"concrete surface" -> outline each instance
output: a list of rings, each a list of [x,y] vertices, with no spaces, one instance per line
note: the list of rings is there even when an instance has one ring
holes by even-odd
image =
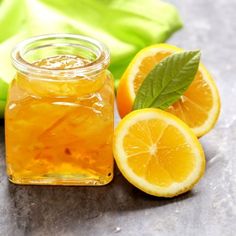
[[[170,200],[151,197],[142,193],[133,187],[117,172],[114,181],[106,187],[51,187],[27,186],[16,186],[8,182],[5,172],[3,121],[0,127],[0,236],[20,236],[24,235],[41,236],[105,236],[109,235],[130,236],[173,236],[177,235],[194,236],[230,236],[235,235],[236,227],[236,107],[235,103],[236,95],[236,82],[235,78],[236,62],[236,13],[236,0],[230,0],[185,0],[181,1],[171,0],[179,9],[185,23],[185,27],[171,38],[170,42],[188,49],[201,48],[204,62],[211,72],[219,87],[222,99],[222,111],[220,119],[214,130],[201,139],[207,158],[207,170],[203,179],[191,192]]]

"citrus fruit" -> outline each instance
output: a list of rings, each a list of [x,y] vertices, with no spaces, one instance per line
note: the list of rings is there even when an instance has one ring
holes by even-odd
[[[171,197],[176,196],[189,190],[196,184],[203,174],[205,169],[205,159],[203,150],[200,143],[194,133],[185,123],[175,116],[165,111],[154,108],[147,108],[139,110],[133,111],[122,119],[115,130],[113,146],[113,151],[115,159],[119,169],[129,182],[141,190],[151,195],[163,197]]]
[[[200,64],[199,69],[191,85],[178,101],[168,108],[167,111],[175,115],[181,119],[192,128],[196,136],[200,137],[212,129],[216,122],[220,111],[220,99],[216,84],[203,64]],[[117,103],[120,116],[123,117],[131,111],[135,98],[137,92],[144,79],[153,68],[158,63],[163,59],[171,54],[181,51],[182,49],[166,44],[158,44],[143,49],[136,55],[129,65],[122,77],[117,92]]]

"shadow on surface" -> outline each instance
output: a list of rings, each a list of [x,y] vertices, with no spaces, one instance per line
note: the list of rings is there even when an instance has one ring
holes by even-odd
[[[4,126],[4,119],[1,119],[0,117],[0,126]]]
[[[152,208],[156,208],[179,201],[194,197],[195,193],[194,194],[190,192],[172,199],[167,199],[150,196],[136,189],[125,180],[117,170],[117,171],[114,181],[107,186],[97,187],[68,187],[46,186],[22,186],[9,183],[8,185],[9,195],[9,200],[12,206],[12,212],[15,216],[18,227],[22,229],[27,233],[40,227],[45,223],[44,227],[51,227],[55,224],[58,226],[63,225],[68,227],[77,223],[82,224],[89,220],[102,216],[106,212],[119,215],[127,211],[134,211]]]

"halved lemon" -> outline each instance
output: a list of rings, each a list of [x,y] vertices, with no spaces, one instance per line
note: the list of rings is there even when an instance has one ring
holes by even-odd
[[[176,196],[189,190],[197,183],[203,174],[205,169],[205,158],[203,150],[200,143],[194,133],[185,123],[175,116],[159,109],[151,108],[144,109],[133,111],[120,121],[115,131],[113,149],[114,156],[119,169],[129,182],[141,190],[151,195],[163,197],[171,197]]]
[[[214,81],[205,67],[201,64],[193,82],[181,98],[181,99],[168,108],[167,111],[175,115],[181,119],[192,128],[196,136],[200,137],[212,129],[216,122],[220,111],[220,100],[218,91]],[[117,92],[117,103],[120,116],[123,117],[131,111],[136,94],[140,86],[147,75],[154,67],[157,64],[163,59],[171,54],[183,50],[174,46],[166,44],[158,44],[143,49],[136,55],[127,68],[120,81]]]

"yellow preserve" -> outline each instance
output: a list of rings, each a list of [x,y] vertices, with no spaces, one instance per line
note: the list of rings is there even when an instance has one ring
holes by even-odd
[[[66,34],[58,34],[54,35],[46,35],[32,38],[22,42],[14,49],[12,54],[13,64],[18,71],[11,85],[5,115],[6,153],[7,169],[9,180],[15,183],[22,184],[83,185],[104,185],[111,181],[113,177],[112,139],[113,133],[114,92],[112,79],[107,69],[109,62],[109,52],[103,44],[95,40],[83,36]]]

